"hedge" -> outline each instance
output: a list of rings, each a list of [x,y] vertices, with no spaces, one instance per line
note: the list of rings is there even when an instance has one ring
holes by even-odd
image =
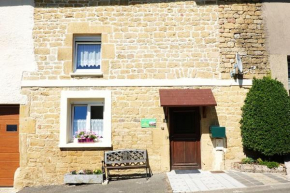
[[[286,90],[281,82],[265,77],[262,79],[254,79],[253,84],[246,97],[244,106],[242,108],[241,130],[243,146],[247,148],[258,152],[266,156],[281,155],[290,154],[290,101]]]

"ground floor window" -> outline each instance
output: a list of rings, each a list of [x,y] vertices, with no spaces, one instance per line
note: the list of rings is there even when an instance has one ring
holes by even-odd
[[[73,135],[74,135],[79,132],[82,131],[92,132],[102,137],[103,133],[103,123],[104,109],[103,102],[99,103],[101,104],[89,104],[73,105],[72,108],[72,115]]]
[[[61,119],[60,142],[60,147],[77,147],[81,146],[104,147],[111,147],[111,92],[109,91],[62,91],[61,108]],[[81,131],[92,132],[101,137],[97,143],[89,144],[79,144],[74,138],[75,135]]]

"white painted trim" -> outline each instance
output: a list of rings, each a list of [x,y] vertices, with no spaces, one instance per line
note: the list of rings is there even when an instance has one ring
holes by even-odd
[[[145,87],[158,86],[214,86],[251,86],[253,81],[248,79],[246,80],[240,80],[229,79],[225,80],[213,79],[201,79],[185,78],[183,79],[160,79],[162,80],[156,79],[120,79],[100,80],[84,79],[74,80],[76,79],[70,80],[30,80],[22,81],[21,87],[85,87],[102,86],[110,87],[141,86]]]
[[[95,91],[62,91],[61,96],[61,103],[60,126],[60,134],[59,147],[62,148],[74,148],[85,147],[83,148],[90,147],[110,147],[112,146],[111,139],[111,91],[105,90],[97,90]],[[94,143],[90,144],[71,143],[71,127],[70,120],[71,114],[71,110],[69,100],[72,99],[104,99],[105,104],[104,105],[104,125],[103,138],[101,142]]]

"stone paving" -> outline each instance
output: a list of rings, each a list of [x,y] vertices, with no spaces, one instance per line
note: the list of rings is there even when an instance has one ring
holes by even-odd
[[[281,174],[259,173],[248,173],[233,171],[228,171],[220,173],[213,173],[208,171],[194,170],[178,170],[174,171],[174,170],[167,173],[168,178],[173,192],[194,192],[203,191],[224,189],[241,188],[257,186],[266,185],[271,185],[285,183],[290,183],[290,182],[286,180],[286,176]]]
[[[0,187],[0,193],[16,193],[16,190],[13,188]]]

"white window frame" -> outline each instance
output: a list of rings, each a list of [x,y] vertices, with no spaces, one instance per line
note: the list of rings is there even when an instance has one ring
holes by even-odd
[[[74,52],[73,60],[74,58],[73,67],[73,73],[71,74],[72,76],[75,75],[75,76],[80,75],[100,75],[104,74],[102,72],[102,50],[101,35],[97,35],[93,36],[92,35],[88,36],[83,36],[83,35],[81,36],[75,36],[74,39]],[[96,44],[101,45],[100,54],[100,69],[77,69],[77,52],[78,44]]]
[[[94,91],[62,91],[61,96],[61,104],[60,125],[60,129],[59,148],[73,148],[108,147],[112,147],[111,136],[111,91],[105,90],[98,90]],[[72,134],[73,130],[72,125],[72,104],[79,103],[74,101],[81,101],[80,103],[83,103],[88,104],[89,101],[92,105],[99,103],[91,101],[95,99],[97,101],[101,100],[104,101],[103,127],[103,137],[100,142],[90,143],[74,143],[72,139]]]

